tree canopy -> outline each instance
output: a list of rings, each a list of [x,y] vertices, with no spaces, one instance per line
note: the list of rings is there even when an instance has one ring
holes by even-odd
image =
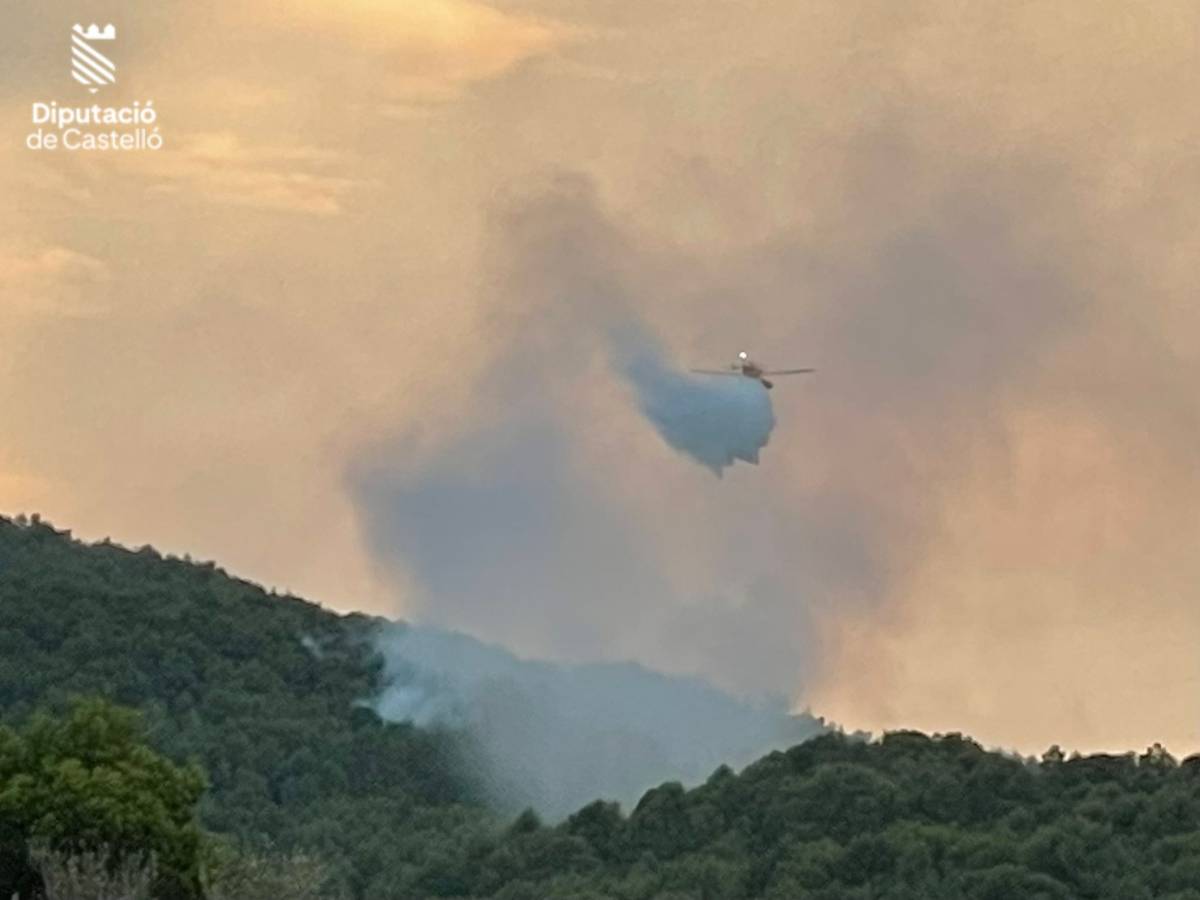
[[[1052,747],[1040,761],[987,751],[965,736],[894,732],[871,742],[831,733],[764,757],[738,774],[723,766],[701,785],[663,784],[647,792],[628,813],[602,797],[555,824],[529,812],[506,822],[485,807],[473,779],[470,744],[463,735],[386,723],[360,702],[379,690],[381,663],[371,648],[372,619],[336,614],[230,577],[216,567],[107,544],[84,545],[43,523],[0,520],[0,722],[0,830],[0,890],[30,877],[24,848],[33,837],[80,849],[103,844],[126,854],[152,850],[178,897],[195,890],[204,845],[240,848],[216,896],[269,894],[320,876],[322,886],[308,895],[393,900],[440,897],[479,900],[800,900],[1068,898],[1200,900],[1200,757],[1179,762],[1157,745],[1139,754],[1076,756]],[[71,704],[75,694],[106,698]],[[140,710],[139,719],[109,701]]]
[[[0,895],[32,894],[40,882],[29,856],[34,845],[41,844],[61,853],[103,853],[114,866],[129,858],[153,860],[157,874],[155,896],[170,900],[200,897],[203,842],[195,807],[205,787],[205,778],[197,766],[178,766],[143,743],[138,714],[99,700],[76,701],[68,716],[59,720],[39,713],[20,732],[0,726]]]

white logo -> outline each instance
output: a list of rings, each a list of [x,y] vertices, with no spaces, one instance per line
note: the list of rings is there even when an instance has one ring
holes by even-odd
[[[56,100],[32,102],[31,121],[33,128],[26,136],[25,143],[29,150],[60,152],[161,150],[165,143],[157,122],[157,113],[152,99],[134,100],[120,106],[92,102],[88,105],[76,105],[77,99],[61,104]],[[95,95],[100,88],[116,84],[116,64],[96,47],[105,47],[116,40],[116,28],[112,23],[101,27],[93,23],[87,26],[75,24],[71,32],[72,77]]]
[[[90,92],[95,94],[100,87],[115,84],[116,65],[96,48],[91,42],[114,41],[116,37],[115,25],[109,24],[102,29],[93,23],[85,30],[81,24],[74,24],[72,31],[72,74],[75,80],[82,84],[87,85]]]

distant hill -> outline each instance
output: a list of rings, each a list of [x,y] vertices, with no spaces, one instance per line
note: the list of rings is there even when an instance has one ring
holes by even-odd
[[[597,785],[620,785],[629,794],[656,771],[684,769],[688,778],[725,754],[733,762],[762,742],[798,739],[821,723],[744,705],[697,682],[660,676],[632,666],[565,667],[524,661],[457,635],[408,628],[358,615],[340,616],[293,597],[272,595],[215,567],[105,544],[85,545],[42,522],[0,519],[0,721],[18,722],[37,709],[61,709],[71,694],[100,694],[144,711],[156,746],[177,760],[196,759],[211,781],[200,811],[205,828],[252,847],[311,851],[328,863],[342,894],[357,900],[417,900],[437,897],[506,900],[1002,900],[1032,898],[1119,900],[1200,900],[1200,757],[1178,762],[1157,745],[1144,753],[1065,758],[1053,749],[1039,763],[985,751],[967,738],[899,732],[871,742],[828,733],[763,757],[739,773],[720,766],[692,790],[670,780],[644,793],[628,813],[602,796],[550,827],[529,811],[513,818],[495,812],[495,799],[565,808]]]

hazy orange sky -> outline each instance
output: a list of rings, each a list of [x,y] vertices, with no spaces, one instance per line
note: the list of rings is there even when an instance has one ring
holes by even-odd
[[[852,727],[963,730],[994,746],[1200,750],[1200,470],[1200,311],[1194,297],[1200,180],[1200,8],[1193,2],[797,2],[335,0],[142,4],[57,1],[11,9],[0,43],[0,190],[6,200],[0,243],[0,512],[37,512],[80,535],[215,559],[233,572],[328,604],[448,624],[533,656],[631,658],[747,691],[773,689]],[[640,318],[683,364],[719,364],[745,345],[769,361],[820,366],[817,379],[774,391],[778,426],[759,468],[740,467],[721,480],[664,447],[586,335],[608,312],[572,306],[577,257],[617,271]],[[505,417],[529,396],[554,448],[554,478],[496,495],[519,508],[521,489],[539,494],[580,540],[497,560],[468,554],[511,516],[464,520],[461,559],[396,545],[386,504],[452,478],[496,479],[494,448],[539,438]],[[69,28],[75,21],[117,24],[118,84],[95,99],[114,104],[153,100],[166,145],[160,152],[89,154],[26,150],[32,102],[86,105],[94,99],[69,77]],[[496,584],[542,570],[580,579],[514,610],[437,592],[447,566]]]

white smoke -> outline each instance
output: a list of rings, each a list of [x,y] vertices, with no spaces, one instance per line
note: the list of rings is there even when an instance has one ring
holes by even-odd
[[[454,632],[399,624],[381,629],[376,643],[385,661],[385,688],[373,706],[385,720],[461,729],[473,737],[484,766],[485,783],[496,806],[508,812],[530,807],[551,818],[563,817],[596,798],[614,799],[631,806],[645,790],[669,779],[697,783],[722,764],[742,765],[775,748],[793,744],[821,730],[822,723],[810,717],[789,715],[782,700],[756,706],[736,699],[697,679],[664,676],[632,664],[563,665],[522,660],[503,650]]]

